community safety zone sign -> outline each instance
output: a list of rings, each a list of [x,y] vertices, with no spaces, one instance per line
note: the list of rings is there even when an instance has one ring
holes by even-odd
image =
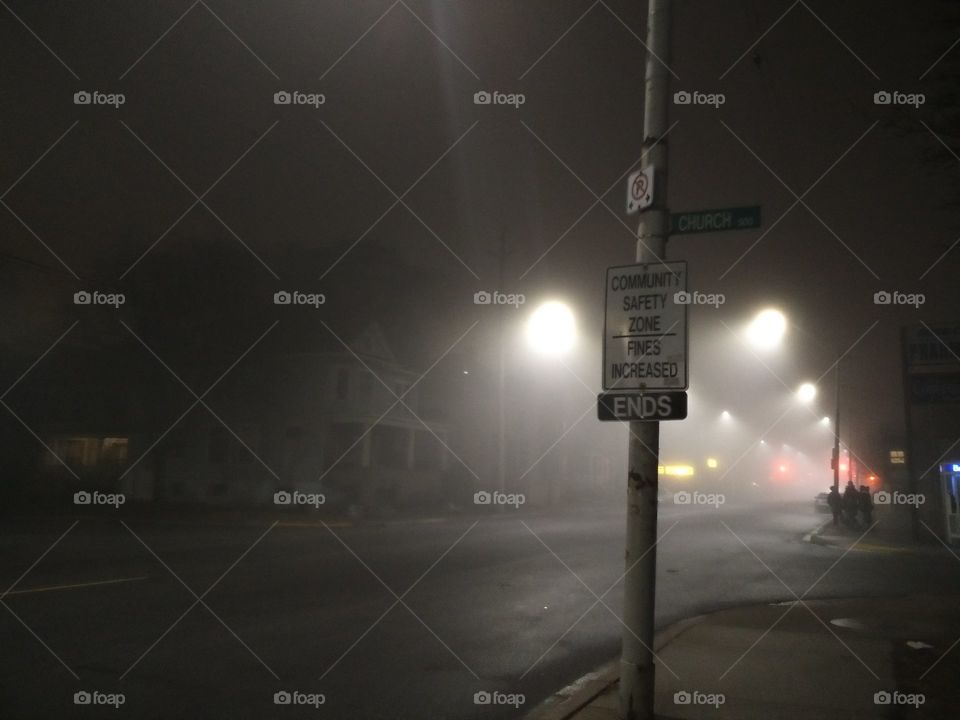
[[[608,268],[606,277],[603,361],[603,390],[683,390],[689,387],[688,368],[687,305],[684,301],[687,287],[687,263],[682,261],[630,265]]]

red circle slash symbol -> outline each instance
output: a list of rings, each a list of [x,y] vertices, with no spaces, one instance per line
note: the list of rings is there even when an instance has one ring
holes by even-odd
[[[634,178],[632,189],[632,197],[638,202],[646,196],[648,188],[648,181],[646,175],[641,174]]]

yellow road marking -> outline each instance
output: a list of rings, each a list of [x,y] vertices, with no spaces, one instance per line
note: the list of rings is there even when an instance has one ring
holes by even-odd
[[[11,591],[7,595],[13,595],[26,594],[74,589],[97,586],[123,583],[137,581],[146,579],[150,576],[136,576],[138,577],[120,578],[86,582],[82,583],[68,584],[52,586],[29,588]]]

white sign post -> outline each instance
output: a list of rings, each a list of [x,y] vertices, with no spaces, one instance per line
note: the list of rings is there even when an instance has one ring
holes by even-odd
[[[608,268],[606,277],[603,370],[603,390],[684,390],[688,388],[687,340],[687,262],[676,261],[615,267]]]
[[[627,214],[632,214],[651,205],[654,198],[654,171],[652,165],[630,173],[627,179]]]

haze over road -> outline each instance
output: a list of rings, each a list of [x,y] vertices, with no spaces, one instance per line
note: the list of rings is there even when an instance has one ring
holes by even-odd
[[[75,716],[72,694],[81,689],[125,692],[125,711],[144,718],[203,716],[254,717],[475,718],[520,716],[550,693],[615,657],[619,651],[622,559],[624,517],[620,508],[585,508],[325,527],[305,513],[279,525],[207,526],[143,520],[83,519],[6,596],[0,640],[4,646],[2,704],[12,717]],[[805,503],[661,508],[658,565],[658,627],[706,611],[737,604],[793,600],[788,589],[811,598],[960,592],[960,564],[944,552],[884,552],[877,548],[847,552],[802,542],[802,535],[823,520]],[[7,528],[2,543],[4,587],[9,587],[73,522],[66,519],[38,528],[22,522]],[[324,694],[327,702],[319,708],[276,708],[272,693],[282,689]],[[486,689],[525,694],[526,704],[519,709],[473,705],[473,692]]]

